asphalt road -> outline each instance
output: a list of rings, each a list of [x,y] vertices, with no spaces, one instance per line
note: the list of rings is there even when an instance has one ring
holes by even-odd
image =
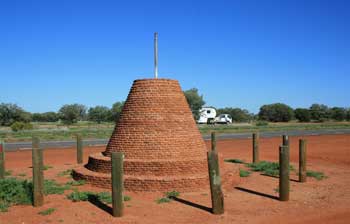
[[[261,132],[259,137],[266,138],[277,137],[285,134],[291,136],[327,135],[340,134],[350,134],[350,129],[335,129],[331,130],[301,130],[287,131],[265,132]],[[48,142],[41,142],[41,148],[67,148],[72,147],[76,145],[76,141],[52,141]],[[6,143],[5,147],[6,151],[27,150],[31,150],[31,142],[18,142],[16,143]],[[251,133],[230,133],[226,134],[218,134],[216,139],[244,139],[251,138]],[[98,139],[94,140],[86,140],[83,142],[85,146],[91,146],[106,145],[109,141],[106,139]],[[205,135],[202,137],[206,140],[210,140],[210,135]]]

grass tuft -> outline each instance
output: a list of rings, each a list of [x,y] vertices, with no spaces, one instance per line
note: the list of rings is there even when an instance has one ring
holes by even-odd
[[[307,171],[307,176],[310,177],[312,177],[318,180],[321,180],[327,178],[323,172],[314,171],[310,170]]]
[[[44,172],[45,171],[49,169],[52,169],[54,167],[49,165],[44,165],[43,168]]]
[[[39,212],[38,214],[45,216],[52,214],[55,210],[56,212],[56,209],[54,208],[49,208],[49,209]]]
[[[172,200],[166,197],[162,197],[164,198],[160,198],[156,200],[156,202],[157,204],[170,203],[171,201]]]
[[[279,176],[279,163],[275,162],[261,161],[257,163],[249,163],[245,165],[251,169],[251,171],[257,172],[260,172],[266,175],[271,176]],[[291,164],[290,169],[291,170],[295,170],[293,166]]]
[[[240,177],[249,177],[251,173],[251,172],[246,170],[240,169],[239,172]]]
[[[44,193],[45,195],[49,195],[56,194],[61,195],[63,194],[65,190],[69,190],[70,188],[70,186],[64,185],[62,185],[58,183],[54,180],[45,180],[44,183]]]
[[[165,196],[170,199],[172,198],[176,198],[176,197],[180,196],[180,193],[174,190],[175,191],[167,192],[166,191]]]

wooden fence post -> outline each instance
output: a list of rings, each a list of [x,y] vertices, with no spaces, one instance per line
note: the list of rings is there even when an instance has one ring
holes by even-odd
[[[259,133],[253,133],[252,137],[253,153],[253,163],[258,163],[259,161]]]
[[[280,201],[288,201],[289,199],[290,182],[289,175],[289,147],[284,145],[285,146],[280,146],[279,151],[279,197]]]
[[[209,171],[210,187],[211,191],[212,209],[213,214],[223,214],[224,212],[224,198],[221,186],[221,180],[219,168],[218,154],[217,151],[212,150],[208,152],[208,165]]]
[[[40,142],[39,138],[33,136],[32,141],[32,159],[33,179],[33,203],[34,207],[39,207],[43,205],[44,203],[44,187],[43,166],[43,153],[41,148],[40,147]]]
[[[307,161],[306,157],[307,147],[307,140],[303,139],[300,139],[299,142],[299,182],[303,183],[307,181],[307,170],[306,165]]]
[[[78,134],[76,137],[77,143],[77,162],[78,164],[82,164],[83,162],[83,145],[82,136]]]
[[[112,207],[113,205],[112,212],[114,217],[121,217],[123,216],[124,204],[123,192],[124,188],[123,179],[123,163],[124,157],[123,153],[119,152],[112,152],[111,156],[112,166]]]

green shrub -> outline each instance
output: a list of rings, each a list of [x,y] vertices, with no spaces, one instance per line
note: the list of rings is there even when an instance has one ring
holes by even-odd
[[[74,202],[87,201],[89,198],[89,196],[95,194],[92,192],[83,192],[75,191],[73,192],[67,196],[68,199]]]
[[[171,199],[170,199],[166,197],[162,197],[164,198],[160,198],[156,200],[157,205],[158,204],[167,203],[171,202]]]
[[[260,109],[259,113],[258,115],[260,120],[263,120],[273,122],[287,122],[291,120],[294,116],[294,110],[289,106],[285,104],[281,103],[275,103],[273,104],[263,105]]]
[[[107,204],[111,204],[112,202],[112,196],[110,192],[101,192],[94,195],[98,198],[96,199],[98,199],[103,202]]]
[[[279,176],[279,163],[275,162],[261,161],[258,163],[249,163],[245,165],[250,168],[252,171],[257,172],[261,172],[266,175],[273,176]],[[295,170],[293,166],[290,166],[290,170]]]
[[[131,201],[132,198],[130,196],[124,195],[124,201]]]
[[[7,208],[13,205],[24,205],[33,203],[33,194],[32,196],[33,188],[33,183],[26,180],[22,180],[14,178],[6,178],[0,181],[0,211],[7,211]],[[60,185],[53,180],[44,180],[44,195],[57,194],[63,194],[65,190],[69,190],[69,187]]]
[[[0,180],[0,211],[2,212],[6,212],[8,208],[9,207],[13,205],[27,204],[31,204],[33,200],[32,191],[32,185],[31,183],[26,181],[27,180],[19,180],[15,178],[8,178]]]
[[[323,172],[319,172],[310,170],[307,171],[307,176],[310,177],[312,177],[318,180],[321,180],[327,177],[325,175]]]
[[[47,195],[56,194],[60,195],[64,193],[64,191],[70,189],[70,186],[58,184],[55,180],[45,180],[44,183],[44,194]]]
[[[31,123],[19,122],[14,122],[11,126],[12,131],[17,132],[17,131],[26,130],[31,130],[33,129],[33,125]]]
[[[241,176],[239,177],[249,177],[251,173],[250,171],[240,169],[239,175]]]
[[[180,193],[176,191],[172,191],[170,192],[166,192],[165,195],[166,197],[172,199],[170,198],[175,198],[179,196],[180,194]]]
[[[54,208],[49,208],[49,209],[42,211],[37,214],[39,214],[44,216],[52,214],[56,209]]]

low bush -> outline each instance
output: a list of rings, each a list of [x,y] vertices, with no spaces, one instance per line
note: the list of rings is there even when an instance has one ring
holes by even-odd
[[[25,180],[16,179],[11,177],[12,178],[7,178],[0,180],[0,211],[3,212],[7,211],[8,207],[15,205],[24,205],[33,203],[33,186],[32,182]],[[63,194],[65,190],[67,190],[71,187],[61,185],[57,183],[53,180],[44,180],[44,195],[59,194]]]
[[[23,130],[31,130],[33,129],[33,125],[30,123],[20,122],[16,121],[18,122],[14,122],[11,126],[11,130],[15,132]]]
[[[1,180],[0,181],[0,212],[6,212],[10,206],[14,205],[31,204],[33,200],[32,191],[32,185],[30,182],[16,179],[17,178],[6,178]]]
[[[93,195],[95,193],[91,192],[86,192],[88,191],[84,192],[75,191],[73,192],[67,196],[68,199],[74,202],[87,201],[88,201],[89,197],[89,195]]]
[[[279,176],[279,163],[275,162],[261,161],[257,163],[249,163],[245,165],[250,168],[252,171],[257,172],[261,172],[266,175],[273,176]],[[293,166],[290,166],[290,170],[295,170]]]

